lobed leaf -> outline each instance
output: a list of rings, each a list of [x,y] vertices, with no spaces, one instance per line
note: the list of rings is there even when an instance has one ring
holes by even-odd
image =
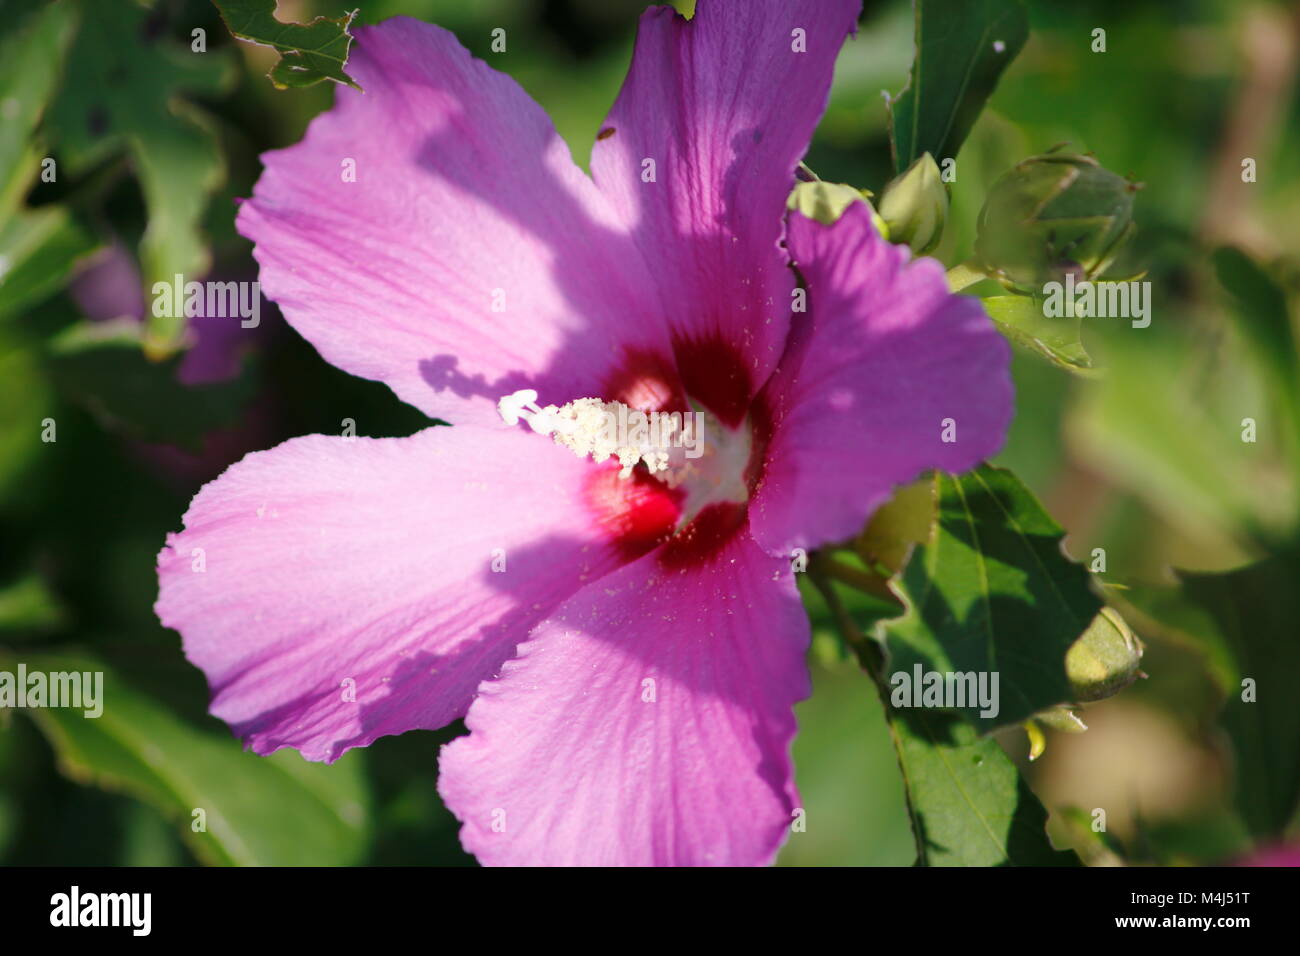
[[[355,10],[339,18],[317,17],[306,24],[284,23],[275,18],[276,0],[213,0],[232,35],[247,41],[273,47],[282,55],[267,76],[277,89],[308,87],[327,79],[361,89],[344,70],[352,40],[348,29],[356,14]]]

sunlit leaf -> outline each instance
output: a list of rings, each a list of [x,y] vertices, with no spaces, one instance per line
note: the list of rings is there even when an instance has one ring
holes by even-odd
[[[1077,317],[1045,317],[1040,302],[1032,297],[1019,295],[1004,295],[985,298],[980,301],[1000,331],[1012,342],[1045,359],[1060,368],[1082,375],[1093,373],[1093,364],[1081,341],[1081,319]]]
[[[3,120],[0,124],[0,195],[5,199],[0,204],[0,213],[8,212],[20,197],[8,195],[29,145],[29,139],[57,86],[66,56],[76,29],[77,11],[73,4],[47,4],[16,25],[12,20],[6,24],[6,34],[0,42],[0,102],[3,106]],[[7,18],[16,16],[6,12]]]
[[[245,751],[222,730],[200,730],[184,722],[118,678],[98,660],[82,656],[50,655],[22,658],[28,672],[103,672],[102,716],[86,718],[84,710],[48,707],[26,710],[54,747],[62,772],[79,782],[125,793],[154,805],[178,825],[181,835],[202,862],[221,865],[342,865],[355,862],[365,848],[368,796],[362,779],[360,754],[349,755],[333,765],[309,764],[292,751],[261,758]],[[0,667],[15,674],[18,658],[0,656]]]
[[[986,465],[960,476],[937,475],[938,509],[928,540],[918,547],[894,585],[906,602],[906,614],[884,624],[888,653],[887,673],[913,674],[915,666],[942,673],[969,672],[998,676],[997,714],[981,717],[981,703],[972,700],[957,709],[982,730],[1018,723],[1039,711],[1073,699],[1065,662],[1067,653],[1103,606],[1092,590],[1089,572],[1062,553],[1063,531],[1012,472]]]
[[[98,247],[92,234],[63,207],[55,205],[32,210],[18,210],[0,226],[0,315],[16,313],[25,307],[41,300],[61,289],[75,265]]]
[[[64,207],[47,204],[33,211],[23,207],[24,199],[47,159],[33,134],[57,85],[77,26],[78,12],[73,4],[51,4],[37,9],[26,18],[6,25],[12,29],[0,43],[0,109],[4,113],[0,125],[0,314],[13,313],[60,288],[76,262],[95,248],[95,240]]]
[[[354,80],[344,71],[352,38],[348,30],[356,11],[337,18],[318,17],[305,24],[280,22],[275,16],[276,0],[213,0],[231,33],[240,39],[273,47],[282,55],[268,75],[273,84],[279,89],[307,87],[328,79],[360,89]]]

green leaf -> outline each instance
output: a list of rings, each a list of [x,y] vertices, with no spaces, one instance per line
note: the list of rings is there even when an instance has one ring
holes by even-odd
[[[1080,863],[1074,852],[1054,850],[1045,832],[1046,811],[996,741],[978,736],[975,729],[951,713],[924,709],[902,710],[890,708],[888,714],[902,773],[917,846],[917,866],[1071,866]]]
[[[21,486],[26,487],[35,463],[50,448],[42,439],[42,433],[55,411],[54,395],[37,353],[15,323],[0,323],[0,497],[11,506],[15,499],[9,495],[11,491]],[[8,547],[16,547],[16,543],[5,542]]]
[[[7,26],[11,31],[0,43],[0,103],[5,104],[0,131],[0,215],[11,212],[20,198],[9,191],[19,179],[18,172],[26,164],[30,137],[57,85],[76,26],[77,10],[71,4],[50,4],[36,11],[15,30],[11,21]]]
[[[80,709],[39,708],[27,710],[56,752],[62,772],[78,782],[132,795],[156,807],[178,825],[182,836],[200,860],[213,865],[344,865],[357,861],[366,846],[368,805],[360,755],[352,753],[333,765],[309,764],[294,752],[261,757],[242,751],[238,743],[220,730],[203,731],[188,725],[117,677],[94,658],[67,655],[24,658],[28,672],[103,671],[103,710],[99,718],[87,718]],[[207,830],[195,830],[195,809],[203,809]],[[14,674],[17,660],[0,658],[0,666]]]
[[[1263,418],[1259,444],[1242,442],[1243,416],[1258,417],[1265,401],[1259,369],[1228,348],[1210,349],[1185,334],[1150,329],[1109,332],[1114,341],[1104,351],[1105,378],[1079,392],[1065,428],[1079,458],[1133,492],[1167,521],[1201,540],[1214,540],[1218,547],[1231,546],[1270,527],[1285,527],[1296,518],[1294,477],[1276,466],[1275,432]],[[1205,374],[1212,359],[1214,375]]]
[[[77,262],[97,248],[97,239],[63,207],[52,204],[33,211],[18,210],[0,226],[0,315],[13,314],[60,291]]]
[[[982,303],[998,329],[1012,342],[1063,369],[1084,376],[1095,374],[1092,361],[1081,342],[1081,320],[1078,316],[1051,318],[1044,315],[1040,302],[1033,297],[1018,295],[1001,295],[981,299]]]
[[[0,102],[3,106],[4,122],[0,124],[0,315],[14,313],[58,290],[77,261],[95,248],[96,241],[62,206],[46,205],[34,211],[23,208],[23,200],[41,168],[44,148],[33,135],[59,80],[76,29],[77,9],[69,4],[51,4],[36,10],[0,43]]]
[[[232,35],[244,40],[273,47],[282,56],[267,76],[278,89],[307,87],[328,79],[360,89],[353,79],[344,72],[352,39],[348,29],[355,15],[355,11],[338,18],[318,17],[306,24],[284,23],[275,18],[276,0],[213,0]]]
[[[234,78],[228,58],[217,52],[194,52],[164,39],[154,39],[145,22],[149,12],[134,4],[80,3],[83,21],[68,63],[68,77],[47,121],[51,136],[59,149],[60,163],[74,176],[125,149],[139,179],[149,217],[140,248],[144,288],[179,274],[198,279],[210,268],[210,253],[199,224],[212,194],[225,179],[224,163],[206,115],[177,98],[181,92],[212,96],[223,92]],[[184,330],[184,318],[150,317],[150,336],[160,353],[178,346]]]
[[[198,385],[182,385],[176,377],[182,355],[156,362],[145,355],[142,327],[131,317],[118,320],[75,324],[50,342],[50,374],[62,393],[83,404],[118,429],[142,440],[167,442],[193,447],[208,431],[233,424],[254,393],[255,382],[247,370],[234,380]]]
[[[1057,814],[1063,825],[1070,835],[1081,856],[1088,866],[1114,866],[1123,865],[1126,858],[1126,851],[1116,836],[1108,831],[1094,829],[1092,815],[1079,807],[1065,807],[1058,809]]]
[[[1240,320],[1238,325],[1260,361],[1289,400],[1294,404],[1300,392],[1300,356],[1289,316],[1285,291],[1265,270],[1239,249],[1232,247],[1221,247],[1215,251],[1212,258],[1220,281],[1232,298]]]
[[[1284,421],[1288,423],[1285,445],[1294,469],[1300,473],[1300,357],[1289,313],[1286,292],[1262,267],[1240,250],[1233,247],[1220,247],[1212,256],[1220,282],[1230,295],[1238,318],[1237,325],[1268,381]]]
[[[919,659],[908,641],[934,645],[936,636],[960,637],[943,607],[958,607],[969,597],[988,608],[988,584],[995,584],[999,603],[1017,592],[1005,583],[1027,575],[1011,566],[998,570],[1000,562],[1020,562],[1026,567],[1034,589],[1042,590],[1042,573],[1056,574],[1051,583],[1078,606],[1063,609],[1083,621],[1097,602],[1088,590],[1087,575],[1059,552],[1060,530],[1009,472],[984,466],[966,476],[931,475],[897,490],[852,543],[852,552],[816,553],[808,568],[831,615],[878,688],[901,770],[919,865],[1078,865],[1077,856],[1053,849],[1044,828],[1048,815],[994,738],[952,710],[892,706],[889,675],[904,658]],[[1065,662],[1069,639],[1016,649],[1045,663],[1063,700],[1068,695]],[[992,628],[977,628],[976,641],[988,641],[969,667],[980,668],[994,654],[1006,655],[1017,634],[1000,641],[988,640]],[[882,583],[888,576],[895,593],[907,599],[903,618],[874,596],[873,576]],[[890,651],[889,666],[882,666],[867,629],[880,634]],[[846,597],[870,601],[865,607],[840,600],[840,584]],[[965,666],[965,658],[942,647],[938,652]],[[1015,661],[1002,669],[1018,674],[1023,665]],[[1043,614],[1063,613],[1060,608],[1042,607]],[[1004,616],[998,616],[996,633],[1002,635]],[[925,594],[920,603],[911,599],[920,589]],[[972,576],[972,559],[982,567]]]
[[[1092,590],[1089,572],[1063,554],[1063,532],[1029,491],[1010,471],[986,465],[960,476],[937,475],[938,510],[927,541],[918,547],[893,585],[907,607],[903,616],[883,624],[889,661],[885,673],[913,675],[916,664],[924,671],[998,673],[998,713],[982,718],[978,701],[957,709],[982,731],[1021,722],[1037,712],[1073,699],[1066,668],[1066,654],[1103,607]]]
[[[1259,838],[1276,837],[1292,819],[1300,802],[1300,709],[1296,702],[1295,678],[1300,672],[1300,640],[1296,639],[1300,608],[1300,554],[1291,551],[1224,574],[1179,573],[1187,598],[1210,614],[1233,657],[1238,678],[1254,680],[1255,701],[1244,701],[1240,681],[1226,687],[1226,700],[1220,720],[1234,744],[1238,807],[1250,831]]]
[[[33,572],[16,581],[0,586],[0,632],[16,632],[27,635],[55,628],[64,622],[65,614],[57,599],[50,591],[40,576]]]
[[[908,84],[890,106],[895,171],[901,172],[926,151],[941,162],[956,155],[1005,69],[1020,51],[1028,37],[1028,16],[1021,0],[915,0],[915,56]]]

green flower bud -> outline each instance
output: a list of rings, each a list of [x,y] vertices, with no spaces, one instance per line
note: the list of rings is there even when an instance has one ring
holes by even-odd
[[[1047,281],[1062,281],[1067,273],[1074,273],[1076,280],[1094,280],[1104,272],[1133,233],[1132,208],[1138,185],[1105,169],[1091,156],[1051,152],[1022,161],[993,184],[979,217],[975,256],[983,267],[1012,290],[1026,294],[1040,292]]]
[[[948,192],[941,179],[939,169],[928,151],[915,160],[908,168],[885,187],[880,202],[880,214],[889,227],[889,236],[892,242],[908,245],[918,256],[927,253],[937,245],[942,235],[948,211]]]
[[[1084,633],[1076,640],[1067,653],[1065,662],[1074,702],[1083,703],[1096,701],[1112,696],[1132,683],[1141,673],[1138,668],[1143,652],[1142,642],[1134,635],[1118,612],[1108,606],[1098,613]],[[1023,724],[1029,739],[1029,760],[1035,760],[1044,752],[1046,745],[1045,728],[1066,733],[1082,733],[1088,728],[1071,705],[1061,705],[1038,712]]]
[[[1066,672],[1076,702],[1096,701],[1112,696],[1129,685],[1140,675],[1139,666],[1143,651],[1143,644],[1114,609],[1105,607],[1094,619],[1082,636],[1075,641],[1066,655]]]
[[[860,201],[868,205],[873,221],[884,237],[889,238],[888,228],[867,198],[873,194],[866,190],[861,190],[845,184],[818,181],[797,183],[788,200],[788,208],[825,225],[833,225],[852,202]]]

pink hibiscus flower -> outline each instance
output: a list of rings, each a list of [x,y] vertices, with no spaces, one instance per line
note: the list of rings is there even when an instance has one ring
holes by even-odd
[[[237,223],[255,243],[263,289],[330,363],[384,383],[426,413],[452,423],[397,440],[307,436],[247,457],[201,491],[159,557],[159,614],[212,684],[212,709],[259,755],[291,746],[319,761],[384,736],[465,719],[470,732],[442,750],[439,787],[470,852],[489,864],[757,864],[771,861],[799,808],[790,759],[794,703],[807,696],[809,625],[794,582],[790,552],[850,537],[894,486],[929,468],[962,471],[1000,448],[1011,413],[1008,348],[975,301],[949,295],[941,266],[882,240],[862,202],[829,227],[785,208],[795,171],[826,101],[837,50],[855,26],[859,0],[703,0],[690,22],[661,6],[643,14],[629,76],[594,146],[588,179],[543,113],[510,78],[473,59],[446,30],[403,18],[359,31],[350,67],[365,93],[344,89],[297,146],[265,155],[265,171]],[[704,414],[704,455],[660,470],[581,457],[531,421],[504,424],[497,403],[517,409],[526,389],[572,416],[573,404]],[[945,418],[956,421],[958,442],[942,441]],[[794,265],[808,291],[800,312]]]

